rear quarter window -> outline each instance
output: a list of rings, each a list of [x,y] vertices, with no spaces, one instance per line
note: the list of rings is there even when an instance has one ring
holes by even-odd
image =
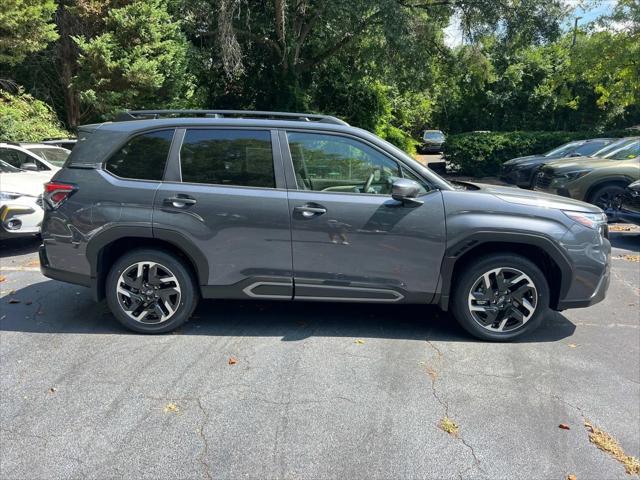
[[[162,180],[174,132],[173,128],[140,134],[132,138],[106,161],[105,166],[106,170],[121,178],[147,180]]]

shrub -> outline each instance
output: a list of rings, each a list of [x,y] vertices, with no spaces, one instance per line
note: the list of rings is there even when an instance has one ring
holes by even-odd
[[[19,142],[36,142],[48,138],[54,138],[69,137],[69,132],[65,131],[51,108],[45,103],[30,96],[21,89],[14,95],[0,89],[0,140]]]
[[[573,132],[560,131],[556,132],[524,131],[508,132],[466,133],[448,136],[444,148],[444,156],[457,170],[459,174],[474,176],[489,176],[497,174],[502,163],[510,159],[523,156],[543,153],[569,141],[582,139],[602,137],[621,137],[634,134],[628,130],[613,131],[596,133],[587,131]]]

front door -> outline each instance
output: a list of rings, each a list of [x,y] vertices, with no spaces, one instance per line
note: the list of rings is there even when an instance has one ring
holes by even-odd
[[[178,132],[177,137],[184,137],[179,148],[172,146],[172,152],[163,183],[156,194],[153,223],[155,237],[178,243],[187,253],[191,250],[200,270],[207,273],[200,280],[204,296],[212,298],[248,298],[291,299],[293,294],[290,230],[287,195],[282,174],[282,164],[276,134],[267,129],[201,128],[190,128]]]
[[[375,146],[350,136],[308,132],[289,131],[285,133],[289,151],[285,151],[285,160],[294,172],[296,187],[289,190],[289,207],[291,216],[294,281],[294,298],[300,300],[331,300],[397,302],[430,302],[436,290],[445,241],[444,211],[441,193],[432,189],[414,173]],[[390,197],[393,180],[402,177],[412,178],[424,186],[421,205],[406,206]]]

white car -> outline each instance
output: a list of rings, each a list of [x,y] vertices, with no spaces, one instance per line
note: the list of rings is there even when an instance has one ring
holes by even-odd
[[[32,172],[16,168],[0,159],[0,239],[9,238],[39,234],[44,212],[42,206],[42,200],[43,184],[49,181],[53,172]]]
[[[71,152],[67,149],[51,145],[32,143],[18,143],[2,142],[0,145],[0,160],[4,161],[9,164],[19,169],[42,172],[47,172],[51,176],[61,168]]]

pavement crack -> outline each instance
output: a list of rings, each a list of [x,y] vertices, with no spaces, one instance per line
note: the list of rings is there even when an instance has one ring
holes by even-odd
[[[438,379],[441,378],[441,369],[445,361],[445,357],[443,353],[432,341],[426,340],[427,345],[436,352],[436,365],[433,367],[427,366],[427,372],[431,380],[431,388],[433,396],[439,404],[443,407],[445,416],[446,418],[450,418],[449,407],[448,401],[442,397],[438,391],[437,384]],[[459,473],[460,478],[464,478],[469,471],[475,467],[481,472],[486,475],[486,473],[482,468],[481,463],[472,445],[457,431],[452,437],[460,441],[469,451],[473,460],[471,465],[466,469]]]
[[[198,430],[199,435],[203,443],[203,448],[201,453],[198,459],[199,463],[201,464],[208,479],[211,480],[212,476],[210,470],[210,466],[207,460],[208,455],[209,451],[209,443],[207,438],[204,433],[204,429],[209,422],[209,414],[203,406],[200,397],[196,398],[196,403],[201,411],[202,412],[203,420]]]

